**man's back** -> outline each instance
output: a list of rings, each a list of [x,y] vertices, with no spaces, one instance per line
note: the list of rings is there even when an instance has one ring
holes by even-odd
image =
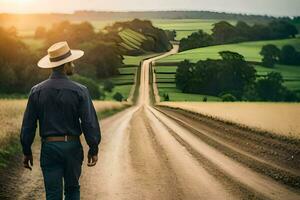
[[[36,120],[39,120],[40,135],[41,137],[70,135],[74,136],[78,136],[83,132],[85,135],[87,142],[90,146],[90,150],[92,154],[97,153],[100,140],[100,130],[98,120],[87,89],[86,87],[68,79],[67,76],[59,72],[53,72],[50,78],[35,86],[31,90],[29,99],[23,122],[21,137],[22,142],[26,146],[31,145],[34,135],[33,133],[36,126]],[[30,153],[28,148],[24,148],[24,153]],[[26,137],[22,139],[25,134]]]

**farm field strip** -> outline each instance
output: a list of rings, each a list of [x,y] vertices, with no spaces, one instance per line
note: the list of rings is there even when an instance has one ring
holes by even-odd
[[[259,53],[263,45],[269,44],[273,44],[279,47],[289,44],[294,46],[300,52],[300,38],[295,38],[293,39],[273,40],[253,42],[245,42],[233,44],[229,44],[212,46],[200,48],[193,49],[181,52],[174,55],[169,56],[158,61],[160,63],[179,62],[185,59],[188,59],[193,62],[197,62],[199,60],[204,60],[208,58],[213,59],[220,59],[219,51],[232,51],[237,52],[245,57],[247,61],[261,62],[262,57]]]
[[[300,103],[255,103],[253,102],[249,103],[245,102],[241,103],[236,102],[232,103],[218,103],[210,102],[206,103],[196,102],[162,102],[158,105],[170,106],[168,107],[179,108],[213,117],[219,119],[236,123],[260,130],[264,130],[281,135],[298,138],[300,139],[300,118],[297,116],[300,116]]]
[[[13,137],[18,137],[19,135],[20,128],[24,111],[27,103],[27,100],[23,99],[21,100],[5,99],[0,99],[0,127],[1,125],[0,134],[0,144],[2,144],[10,138]],[[114,109],[119,109],[126,105],[127,103],[116,102],[108,101],[93,101],[93,103],[97,112],[103,112]]]
[[[220,59],[218,52],[228,50],[237,52],[245,56],[246,61],[250,61],[261,62],[261,57],[259,54],[262,46],[266,44],[274,44],[280,47],[287,44],[291,44],[300,51],[300,38],[295,38],[293,39],[274,40],[266,41],[250,42],[246,42],[235,44],[220,45],[194,49],[178,53],[159,60],[156,62],[155,71],[159,78],[163,73],[167,74],[171,77],[171,73],[176,73],[177,66],[173,66],[168,64],[169,63],[174,65],[185,59],[195,62],[199,60],[206,60],[207,58],[214,59]],[[269,68],[256,64],[254,66],[257,71],[257,76],[263,76],[270,72],[274,71],[281,73],[285,82],[284,83],[285,86],[292,90],[300,91],[300,66],[291,66],[276,64],[274,68]],[[159,83],[162,80],[158,79]]]

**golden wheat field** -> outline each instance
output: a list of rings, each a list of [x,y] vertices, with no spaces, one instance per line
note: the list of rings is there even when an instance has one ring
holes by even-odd
[[[162,102],[158,104],[187,110],[195,112],[214,117],[219,119],[228,121],[248,126],[248,127],[256,129],[263,130],[274,133],[293,137],[300,138],[300,103],[260,103],[232,102],[224,103],[208,102],[204,103],[198,102]]]
[[[4,143],[10,138],[19,134],[22,121],[23,114],[27,103],[27,100],[6,100],[2,99],[4,100],[0,100],[0,146]],[[118,109],[123,107],[127,105],[126,103],[117,102],[105,101],[93,101],[94,105],[97,112],[104,112],[108,110]]]

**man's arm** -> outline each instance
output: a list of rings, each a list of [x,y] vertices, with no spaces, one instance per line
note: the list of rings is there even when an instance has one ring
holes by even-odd
[[[31,146],[34,140],[37,124],[37,119],[38,119],[37,115],[37,111],[34,96],[34,92],[33,94],[31,89],[26,109],[24,115],[21,130],[20,139],[22,146],[24,157],[24,167],[31,169],[30,165],[29,167],[29,161],[32,166],[33,164]]]
[[[99,124],[96,112],[94,107],[89,93],[87,89],[85,89],[84,92],[80,108],[80,117],[82,130],[84,134],[86,141],[89,146],[88,158],[93,160],[94,163],[94,157],[96,160],[96,157],[98,153],[98,146],[101,140],[101,133]]]

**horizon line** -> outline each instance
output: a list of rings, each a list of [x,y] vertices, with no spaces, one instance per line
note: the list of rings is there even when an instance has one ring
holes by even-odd
[[[273,17],[277,17],[275,18],[282,17],[288,17],[290,18],[299,17],[300,15],[294,15],[290,16],[286,15],[276,15],[264,14],[260,14],[240,12],[219,11],[217,10],[186,10],[182,9],[182,10],[177,9],[171,10],[155,10],[157,9],[139,10],[91,10],[87,9],[85,10],[75,10],[71,12],[0,12],[0,14],[5,14],[24,15],[44,14],[59,14],[72,15],[76,13],[77,12],[83,12],[81,11],[90,12],[108,12],[115,13],[119,12],[123,13],[136,12],[207,12],[222,13],[229,14],[244,15],[249,16],[254,15],[254,16]]]

